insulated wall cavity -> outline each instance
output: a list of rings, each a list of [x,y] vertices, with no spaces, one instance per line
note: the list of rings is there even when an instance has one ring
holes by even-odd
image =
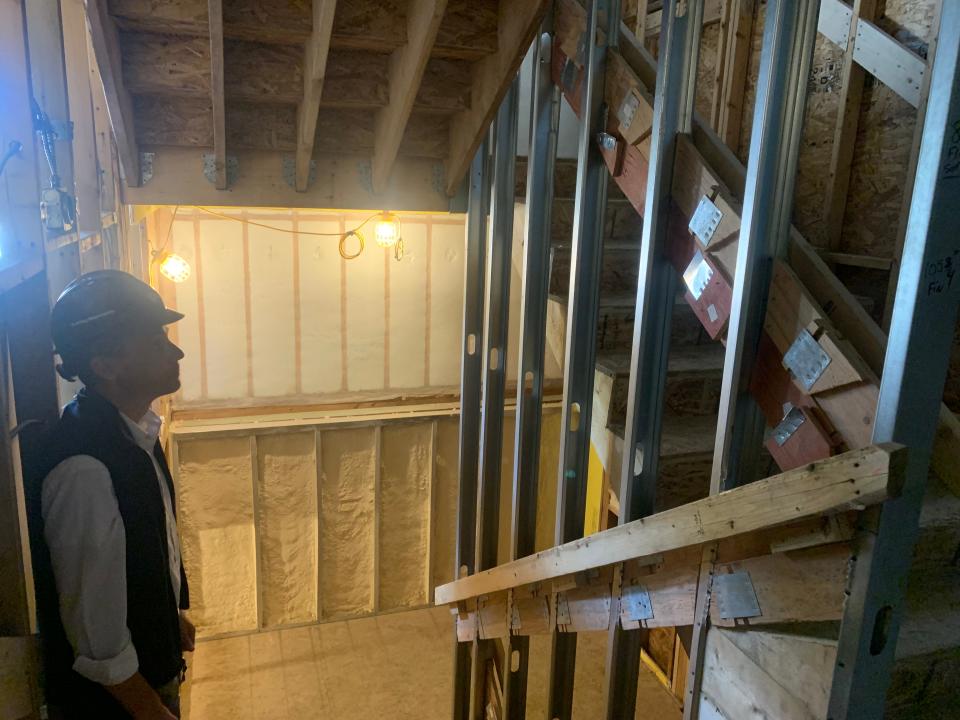
[[[258,461],[258,491],[257,520],[259,531],[261,579],[264,626],[269,627],[314,621],[317,611],[317,567],[318,531],[315,435],[312,431],[301,433],[265,435],[257,437]]]
[[[455,580],[459,481],[459,422],[456,417],[437,419],[436,452],[434,471],[434,502],[433,539],[431,544],[432,560],[432,583],[433,587]]]
[[[201,636],[257,629],[257,595],[253,484],[250,437],[219,437],[179,442],[178,502],[183,561],[188,572],[191,598],[191,615]]]
[[[374,578],[375,534],[374,517],[377,456],[377,428],[369,428],[324,431],[321,436],[321,468],[320,527],[321,619],[364,614],[374,611]]]
[[[428,602],[428,580],[430,547],[431,483],[433,440],[433,423],[419,423],[415,425],[399,425],[384,427],[381,432],[381,467],[379,509],[379,610],[386,610],[419,606]]]

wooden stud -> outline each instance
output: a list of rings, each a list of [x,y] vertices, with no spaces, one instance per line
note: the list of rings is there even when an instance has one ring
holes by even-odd
[[[324,621],[322,608],[323,592],[322,570],[323,562],[323,496],[322,438],[320,429],[314,428],[315,465],[316,471],[316,501],[317,523],[317,568],[316,591],[316,617],[318,623]]]
[[[725,0],[721,19],[720,42],[718,46],[713,102],[711,116],[713,128],[730,149],[736,152],[739,144],[744,105],[743,100],[750,54],[755,10],[755,0]]]
[[[223,16],[222,9],[222,0],[208,0],[211,92],[215,165],[215,187],[219,190],[227,190],[225,105],[224,84]]]
[[[380,574],[381,570],[380,555],[381,523],[381,491],[382,469],[382,425],[378,424],[374,429],[375,461],[374,491],[373,564],[373,613],[380,613]]]
[[[445,11],[447,0],[414,0],[407,6],[407,44],[394,52],[389,63],[389,89],[390,105],[377,113],[374,131],[375,143],[372,167],[373,192],[378,195],[385,189],[393,168],[418,90]]]
[[[322,95],[337,0],[313,0],[312,8],[313,18],[312,32],[305,48],[303,97],[298,108],[297,123],[296,178],[295,183],[297,192],[305,192],[308,184],[320,103]]]
[[[259,461],[257,438],[256,434],[251,434],[249,439],[252,485],[252,508],[255,543],[255,562],[257,629],[261,631],[264,627],[263,618],[263,583],[262,576],[261,519],[259,513],[259,489],[260,484]]]
[[[434,419],[431,423],[429,488],[429,512],[427,526],[426,552],[427,556],[426,571],[426,598],[428,603],[434,594],[434,582],[435,560],[434,555],[436,548],[434,541],[434,526],[437,521],[437,499],[436,486],[438,439],[438,422]]]
[[[842,88],[832,150],[830,170],[826,190],[826,232],[830,250],[835,251],[839,249],[849,186],[866,71],[854,60],[854,51],[857,35],[858,19],[873,20],[877,14],[878,0],[854,0],[847,43],[844,53],[841,75],[844,80]]]
[[[131,187],[141,186],[140,161],[134,126],[132,100],[123,83],[122,62],[117,31],[113,20],[108,12],[107,3],[101,0],[86,0],[87,14],[95,57],[98,65],[121,166],[124,172],[126,184]]]
[[[498,12],[498,51],[475,63],[470,110],[459,113],[450,120],[449,154],[446,165],[446,192],[451,196],[455,194],[477,149],[514,77],[535,35],[548,4],[546,0],[530,0],[524,3],[513,0],[500,0]]]
[[[577,540],[438,587],[435,594],[436,604],[446,604],[534,582],[540,582],[633,559],[722,539],[824,513],[880,502],[899,493],[905,453],[900,446],[884,445],[856,450],[639,520],[591,536],[588,542]]]
[[[914,130],[913,142],[906,175],[896,240],[882,319],[882,329],[887,332],[891,320],[899,276],[900,263],[907,230],[914,185],[913,180],[916,174],[924,125],[931,73],[927,72],[922,82],[917,109],[917,120]],[[934,14],[931,25],[931,39],[928,46],[927,61],[928,68],[932,67],[935,57],[939,31],[942,2],[934,2]]]

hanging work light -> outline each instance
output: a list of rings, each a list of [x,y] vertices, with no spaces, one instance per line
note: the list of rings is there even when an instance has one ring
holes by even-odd
[[[181,283],[187,280],[190,276],[191,272],[191,268],[189,264],[185,259],[178,255],[173,253],[167,253],[163,257],[159,265],[159,270],[162,275],[175,283]]]
[[[400,226],[398,218],[394,215],[388,212],[383,212],[378,218],[375,225],[375,239],[378,245],[384,248],[389,248],[395,246],[400,239]]]

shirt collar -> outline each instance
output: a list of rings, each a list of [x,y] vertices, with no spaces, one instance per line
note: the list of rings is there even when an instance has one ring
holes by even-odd
[[[148,410],[146,414],[138,421],[134,421],[121,412],[120,415],[137,445],[151,453],[158,439],[163,419],[152,410]]]

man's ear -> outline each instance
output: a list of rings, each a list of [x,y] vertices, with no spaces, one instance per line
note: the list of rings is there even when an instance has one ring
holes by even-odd
[[[101,355],[95,355],[90,360],[89,365],[91,370],[96,377],[103,381],[113,381],[117,376],[118,370],[116,361],[112,357]]]

